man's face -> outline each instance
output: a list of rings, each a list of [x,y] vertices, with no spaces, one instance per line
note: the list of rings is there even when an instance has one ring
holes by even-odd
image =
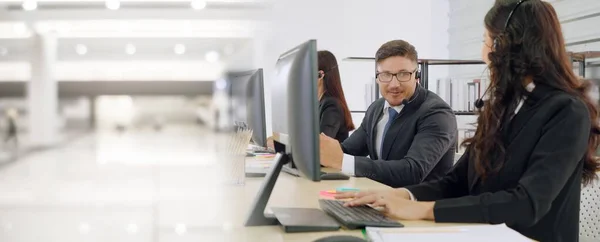
[[[377,64],[377,70],[378,76],[377,81],[379,85],[380,92],[382,95],[391,106],[397,106],[401,105],[404,99],[408,100],[413,96],[417,83],[415,77],[417,66],[418,64],[405,57],[399,56],[394,56],[380,61]]]

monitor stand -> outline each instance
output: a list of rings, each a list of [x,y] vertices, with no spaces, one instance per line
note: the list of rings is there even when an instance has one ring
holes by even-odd
[[[340,226],[334,219],[326,215],[326,213],[318,209],[294,208],[273,208],[274,214],[266,215],[264,212],[267,204],[282,168],[290,160],[288,154],[277,153],[272,168],[267,174],[263,183],[255,199],[252,204],[251,209],[245,223],[245,227],[255,226],[282,225],[286,232],[307,232],[330,231],[338,230]],[[282,218],[280,221],[277,217]]]
[[[267,204],[270,197],[275,184],[283,166],[284,165],[289,162],[289,156],[281,153],[277,153],[275,157],[274,162],[271,169],[267,174],[256,197],[252,204],[250,212],[246,220],[245,225],[248,226],[276,225],[279,223],[278,222],[274,215],[270,215],[266,216],[264,213]]]

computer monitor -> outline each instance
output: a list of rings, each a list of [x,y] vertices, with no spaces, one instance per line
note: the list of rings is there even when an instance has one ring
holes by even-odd
[[[246,226],[271,225],[277,224],[277,219],[265,216],[264,211],[273,188],[284,164],[293,161],[303,177],[313,181],[320,181],[319,136],[319,124],[317,87],[316,83],[318,71],[317,60],[317,49],[315,40],[310,40],[282,54],[277,61],[274,80],[272,82],[272,101],[273,111],[272,115],[273,135],[277,153],[271,169],[267,175],[252,205],[250,213],[246,221]]]
[[[263,147],[267,146],[265,111],[264,91],[263,70],[261,69],[241,72],[231,72],[227,73],[226,78],[230,93],[231,101],[232,118],[235,125],[241,125],[253,130],[252,136],[252,140],[255,145]]]
[[[320,180],[319,133],[319,121],[317,85],[317,75],[318,71],[316,41],[309,41],[282,54],[276,64],[276,75],[272,85],[272,120],[273,136],[277,152],[284,152],[302,175],[311,180],[316,181]]]

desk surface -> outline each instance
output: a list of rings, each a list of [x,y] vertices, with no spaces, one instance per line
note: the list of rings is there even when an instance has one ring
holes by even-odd
[[[334,232],[300,233],[284,233],[280,226],[245,227],[243,224],[252,202],[264,178],[247,178],[244,186],[235,186],[219,185],[219,192],[216,201],[223,201],[215,206],[215,212],[221,215],[216,218],[215,224],[224,224],[223,228],[208,229],[203,231],[202,241],[287,241],[310,241],[330,235],[339,234],[362,236],[360,230],[349,231],[341,230]],[[267,213],[270,207],[285,207],[318,208],[319,191],[334,189],[342,186],[363,189],[383,189],[387,186],[365,178],[354,178],[344,181],[329,181],[313,182],[303,178],[295,177],[285,173],[281,173],[267,207]],[[406,226],[448,226],[460,224],[441,224],[428,221],[400,221]]]

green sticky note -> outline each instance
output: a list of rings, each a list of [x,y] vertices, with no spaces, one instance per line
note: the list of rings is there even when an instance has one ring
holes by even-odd
[[[350,188],[340,187],[339,189],[338,187],[336,191],[341,192],[357,192],[360,190],[356,188]]]

